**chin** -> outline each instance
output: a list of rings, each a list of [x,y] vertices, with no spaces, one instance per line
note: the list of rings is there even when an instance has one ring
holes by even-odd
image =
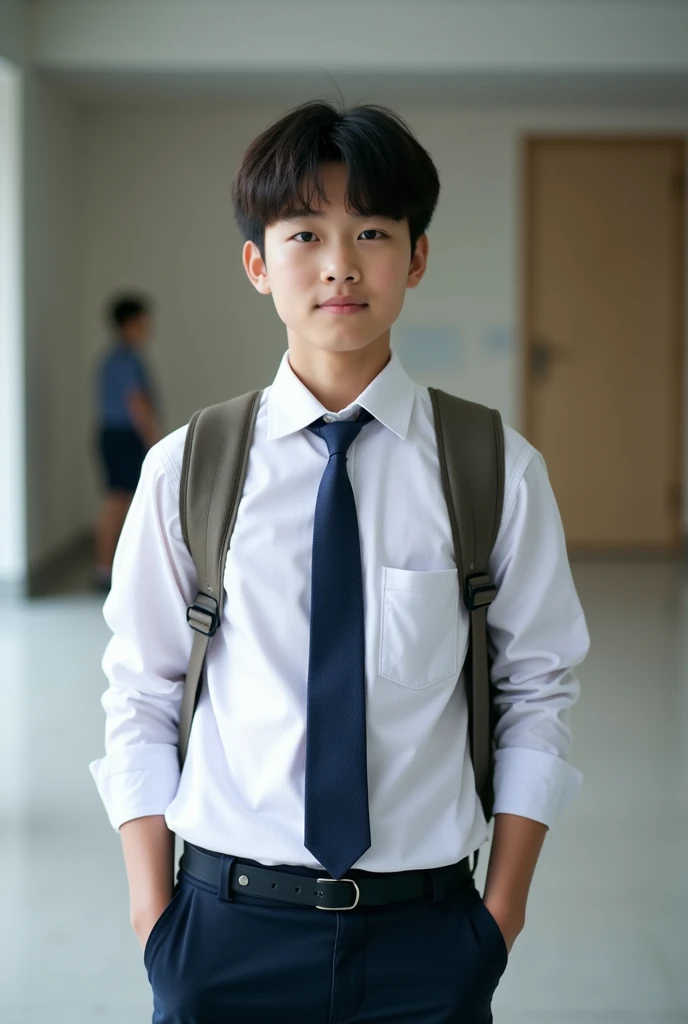
[[[327,331],[318,331],[309,322],[302,327],[294,325],[287,325],[291,337],[296,343],[311,349],[335,353],[343,353],[360,351],[374,345],[386,334],[386,329],[382,327],[377,327],[372,330],[369,323],[365,331],[361,330],[362,325],[355,327],[351,324],[344,323],[331,325],[334,329]]]
[[[358,351],[374,344],[375,338],[371,338],[339,337],[341,338],[324,339],[313,342],[315,346],[323,350],[334,352],[345,352]]]

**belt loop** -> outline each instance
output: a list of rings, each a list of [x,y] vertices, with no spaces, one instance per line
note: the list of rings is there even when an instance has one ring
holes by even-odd
[[[223,855],[222,861],[219,896],[220,901],[234,903],[231,885],[231,872],[236,858],[228,855]]]
[[[432,901],[434,904],[443,902],[446,894],[445,874],[438,869],[431,869],[430,873],[432,884]]]

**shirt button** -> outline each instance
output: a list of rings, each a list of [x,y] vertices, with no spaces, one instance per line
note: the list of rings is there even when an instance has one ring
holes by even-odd
[[[335,421],[336,417],[332,415],[328,414],[324,414],[323,418],[326,423],[331,423]]]

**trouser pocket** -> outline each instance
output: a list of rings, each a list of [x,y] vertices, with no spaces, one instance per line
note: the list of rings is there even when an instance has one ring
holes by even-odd
[[[493,968],[496,974],[495,987],[507,967],[509,955],[504,937],[499,926],[477,890],[473,891],[468,911],[478,945]]]
[[[155,923],[148,937],[144,950],[143,957],[144,965],[150,978],[153,963],[159,951],[165,940],[165,936],[169,929],[170,924],[177,909],[183,898],[183,891],[177,883],[172,899]]]

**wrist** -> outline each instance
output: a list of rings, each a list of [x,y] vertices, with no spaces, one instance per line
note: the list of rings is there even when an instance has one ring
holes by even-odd
[[[156,919],[162,912],[172,899],[172,892],[164,892],[160,891],[143,899],[134,899],[130,900],[130,922],[135,931],[138,931],[141,927],[145,927],[151,919]]]
[[[512,892],[500,892],[490,888],[486,887],[484,895],[484,902],[490,909],[509,917],[525,921],[527,900],[519,894]]]
[[[486,895],[483,902],[502,932],[509,954],[516,939],[524,929],[526,917],[525,908],[521,901],[514,901],[502,900]]]

